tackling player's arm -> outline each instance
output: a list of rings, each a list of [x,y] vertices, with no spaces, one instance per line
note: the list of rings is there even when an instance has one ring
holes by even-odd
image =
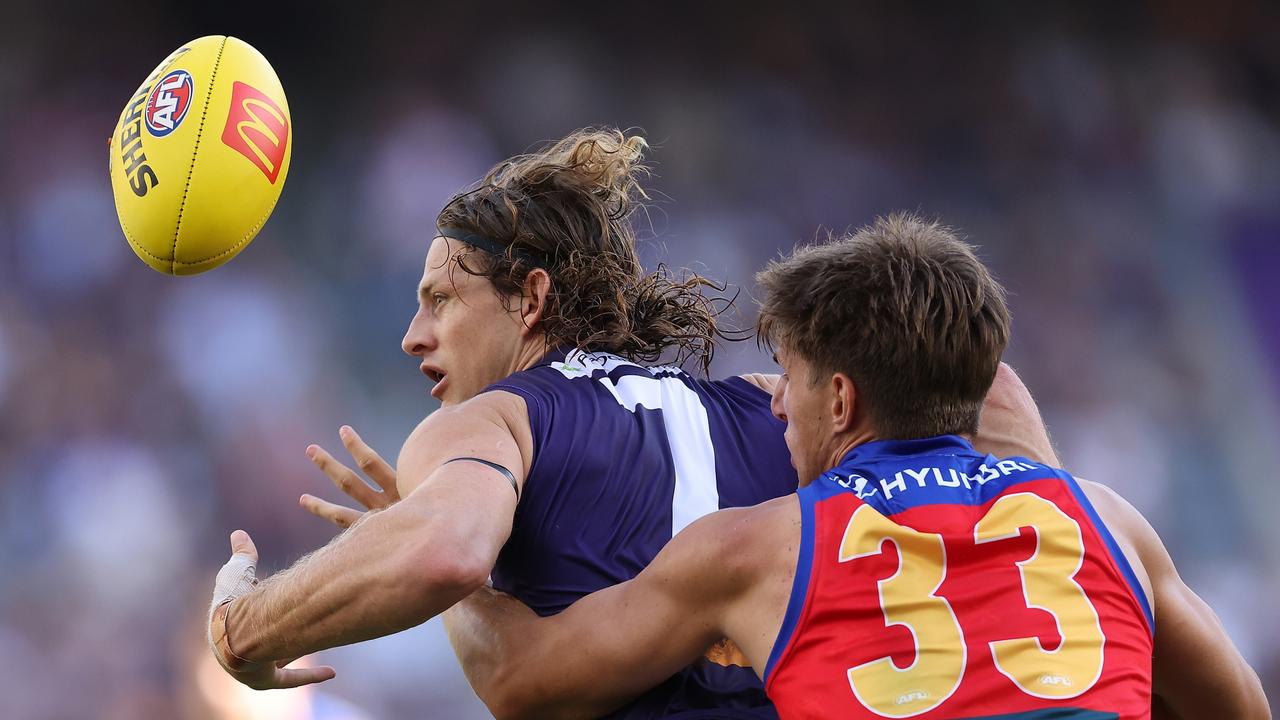
[[[1153,717],[1189,720],[1194,718],[1227,717],[1243,720],[1270,720],[1271,714],[1258,676],[1239,653],[1213,610],[1184,583],[1160,538],[1145,518],[1114,491],[1100,484],[1079,480],[1080,484],[1131,560],[1136,557],[1135,569],[1150,601],[1156,624],[1153,654]]]
[[[383,510],[371,512],[326,547],[306,557],[231,603],[226,614],[226,641],[233,659],[259,664],[306,655],[314,651],[390,634],[416,625],[437,614],[484,584],[500,549],[510,533],[517,496],[508,477],[486,464],[456,458],[479,458],[509,469],[518,484],[523,482],[531,456],[531,439],[523,399],[508,393],[485,393],[463,404],[439,410],[423,421],[408,438],[400,455],[397,472],[401,500]]]
[[[1054,467],[1061,466],[1048,435],[1047,429],[1029,390],[1010,366],[1001,361],[992,385],[985,399],[981,414],[978,434],[973,439],[975,449],[999,457],[1023,457]]]
[[[738,376],[771,396],[781,375],[775,374],[752,373]]]
[[[637,578],[586,596],[558,615],[540,618],[515,598],[485,587],[448,611],[444,616],[468,679],[496,718],[593,718],[610,711],[652,688],[702,655],[709,645],[726,636],[724,620],[729,608],[751,585],[752,571],[740,552],[730,552],[751,509],[717,511],[693,523],[669,543]]]

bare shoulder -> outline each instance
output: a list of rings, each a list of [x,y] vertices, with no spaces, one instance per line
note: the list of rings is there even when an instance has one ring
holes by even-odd
[[[501,390],[493,390],[476,396],[456,407],[467,408],[467,412],[475,415],[477,419],[495,424],[505,428],[522,443],[522,447],[532,445],[531,434],[527,405],[524,398],[512,392]]]
[[[1076,478],[1077,482],[1104,521],[1112,531],[1123,531],[1127,534],[1138,534],[1141,530],[1150,528],[1144,517],[1132,505],[1113,489],[1103,484],[1081,478]]]
[[[794,555],[793,545],[799,539],[800,511],[797,496],[792,494],[750,507],[725,509],[710,514],[693,523],[674,538],[671,545],[679,543],[688,551],[702,555],[702,562],[715,565],[718,575],[731,586],[740,587],[754,583],[761,575],[771,573],[776,563]]]
[[[721,514],[721,570],[727,583],[716,591],[720,602],[720,623],[725,635],[736,643],[752,666],[762,669],[777,638],[792,590],[801,537],[801,512],[797,494],[792,494],[756,506]]]
[[[794,494],[749,507],[722,509],[699,518],[681,531],[665,546],[659,555],[678,556],[682,563],[692,562],[714,564],[720,570],[736,575],[754,565],[760,554],[757,550],[775,543],[776,532],[785,532],[791,523],[798,527],[800,514],[798,502]]]
[[[510,392],[498,390],[483,393],[456,405],[439,408],[421,421],[410,436],[410,441],[417,439],[438,441],[442,437],[462,435],[491,428],[508,432],[512,435],[529,437],[531,433],[525,400],[520,396]]]
[[[1152,578],[1170,565],[1167,552],[1157,533],[1141,513],[1111,487],[1077,477],[1077,482],[1113,536],[1138,578],[1150,602],[1154,606],[1154,596],[1152,590]]]
[[[751,545],[769,543],[768,537],[774,530],[783,529],[793,524],[798,527],[800,516],[797,496],[793,494],[773,499],[754,506],[723,509],[707,515],[690,525],[681,535],[694,530],[701,535],[715,534],[723,543],[749,550]]]
[[[752,507],[741,509],[749,514],[748,522],[743,525],[757,537],[757,542],[771,542],[767,537],[775,531],[791,528],[798,528],[800,523],[800,507],[797,494],[793,493],[782,497],[773,499]]]
[[[423,419],[407,438],[401,450],[397,465],[419,469],[434,468],[453,457],[477,457],[501,464],[513,472],[521,484],[532,464],[533,444],[525,400],[518,395],[503,391],[490,391],[453,406],[440,408]],[[402,495],[411,488],[401,488]],[[414,476],[425,477],[422,471]]]
[[[470,423],[480,423],[487,422],[504,425],[521,424],[528,426],[527,407],[524,398],[514,393],[502,390],[494,390],[482,393],[455,405],[441,407],[425,417],[419,424],[415,432],[430,432],[434,429],[446,427],[458,422]]]
[[[776,374],[751,373],[738,376],[742,379],[772,396],[780,376]]]

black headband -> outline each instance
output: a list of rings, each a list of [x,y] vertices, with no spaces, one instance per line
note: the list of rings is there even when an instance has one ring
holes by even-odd
[[[471,232],[461,228],[448,226],[438,228],[438,235],[463,242],[471,246],[495,255],[505,256],[510,252],[511,256],[534,267],[546,269],[549,264],[548,259],[541,253],[512,246],[507,246],[491,238]]]

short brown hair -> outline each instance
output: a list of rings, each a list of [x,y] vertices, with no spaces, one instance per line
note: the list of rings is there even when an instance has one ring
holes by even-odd
[[[812,366],[814,383],[841,372],[852,378],[873,426],[881,438],[906,439],[977,431],[980,410],[1010,336],[1010,320],[1003,289],[966,243],[947,227],[907,214],[894,214],[844,237],[797,250],[789,257],[772,263],[756,277],[766,293],[758,325],[761,341],[800,355]]]
[[[705,369],[710,363],[718,331],[716,303],[702,294],[704,287],[724,288],[694,273],[673,279],[662,266],[655,273],[644,273],[636,252],[632,216],[647,197],[639,182],[648,172],[642,162],[645,140],[616,130],[590,128],[577,131],[535,153],[513,157],[495,166],[475,188],[455,196],[437,216],[438,227],[462,230],[491,240],[506,251],[501,254],[480,251],[464,254],[457,267],[488,279],[503,298],[518,294],[533,268],[544,267],[552,279],[548,308],[541,321],[550,345],[571,345],[587,350],[601,350],[639,361],[656,361],[666,350],[675,349],[677,364],[695,357]]]

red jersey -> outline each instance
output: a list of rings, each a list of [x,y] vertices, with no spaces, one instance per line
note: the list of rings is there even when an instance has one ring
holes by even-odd
[[[1021,458],[999,459],[977,453],[967,441],[953,435],[912,441],[878,441],[855,448],[842,463],[799,492],[802,516],[800,552],[791,599],[765,673],[766,689],[782,718],[907,718],[1094,719],[1150,717],[1153,621],[1147,600],[1123,554],[1074,479],[1065,472]]]

